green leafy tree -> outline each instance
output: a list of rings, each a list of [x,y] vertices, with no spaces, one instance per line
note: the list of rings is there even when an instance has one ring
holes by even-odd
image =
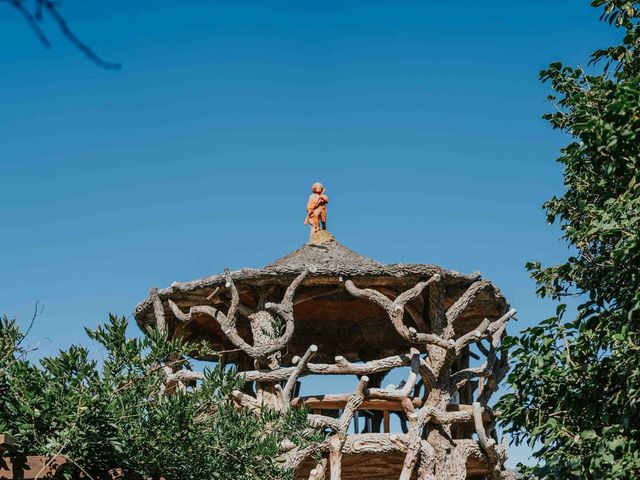
[[[12,435],[18,444],[11,454],[65,455],[68,461],[60,474],[68,478],[77,478],[80,474],[94,478],[110,478],[108,472],[121,469],[127,479],[160,478],[186,480],[190,479],[253,480],[290,478],[290,473],[282,471],[279,462],[281,440],[287,439],[299,444],[315,439],[306,422],[306,412],[295,410],[286,414],[266,411],[259,417],[245,410],[238,410],[229,397],[230,392],[243,384],[236,374],[216,367],[206,372],[204,381],[188,391],[160,394],[166,377],[160,365],[170,361],[189,369],[188,352],[194,348],[175,340],[168,340],[160,331],[152,330],[143,338],[127,338],[127,320],[111,316],[108,323],[94,330],[86,330],[89,337],[103,347],[106,358],[99,364],[91,359],[87,348],[74,346],[36,364],[30,362],[21,343],[24,337],[14,320],[0,319],[0,431]]]
[[[544,267],[538,261],[528,264],[540,297],[548,297],[560,301],[555,315],[509,341],[515,357],[515,364],[508,381],[513,390],[498,403],[504,425],[516,443],[528,442],[535,450],[536,466],[522,469],[527,476],[550,479],[640,479],[640,70],[640,3],[620,0],[594,0],[591,5],[603,9],[602,19],[622,33],[621,44],[593,52],[589,70],[553,63],[541,73],[541,80],[550,83],[555,93],[549,97],[557,109],[544,116],[553,127],[569,134],[573,139],[562,151],[558,160],[563,166],[566,191],[560,198],[553,198],[545,204],[549,222],[558,222],[572,255],[559,265]],[[563,298],[575,296],[579,304],[576,315],[569,319]]]

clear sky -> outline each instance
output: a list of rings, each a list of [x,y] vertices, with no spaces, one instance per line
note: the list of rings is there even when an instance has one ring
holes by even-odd
[[[54,49],[44,50],[15,11],[0,3],[0,311],[28,325],[36,300],[45,306],[29,338],[43,355],[85,339],[82,328],[104,321],[109,312],[128,315],[153,285],[159,287],[241,267],[260,267],[305,243],[304,208],[311,183],[322,180],[330,197],[329,228],[341,243],[381,262],[433,263],[467,273],[478,270],[499,286],[519,313],[518,329],[551,315],[554,306],[537,299],[523,264],[528,260],[559,261],[568,254],[556,227],[548,227],[540,204],[562,190],[561,170],[554,160],[566,139],[539,118],[550,107],[536,75],[548,62],[585,63],[590,52],[615,40],[587,0],[505,1],[222,1],[198,0],[114,1],[65,2],[63,10],[79,35],[107,59],[122,62],[122,71],[99,70],[55,33],[54,25],[46,24]],[[520,449],[516,461],[527,457]]]

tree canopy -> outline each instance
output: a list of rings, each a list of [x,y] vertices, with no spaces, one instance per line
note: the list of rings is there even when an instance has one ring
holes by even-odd
[[[516,361],[508,381],[512,389],[499,404],[505,427],[516,443],[527,442],[533,447],[538,464],[522,471],[533,477],[553,479],[634,479],[640,476],[640,109],[640,59],[637,54],[640,41],[640,3],[620,0],[593,0],[591,5],[602,9],[601,19],[621,32],[621,44],[594,51],[587,68],[566,66],[556,61],[540,73],[541,81],[550,83],[554,92],[549,97],[556,109],[544,116],[554,128],[565,132],[573,138],[562,150],[558,162],[563,166],[565,194],[544,204],[550,223],[558,222],[571,253],[564,263],[547,267],[536,261],[526,265],[537,283],[537,294],[560,302],[555,315],[524,331],[521,337],[509,339]],[[567,319],[566,297],[577,297],[579,305],[574,318]]]
[[[187,391],[177,390],[171,394],[161,394],[165,374],[160,366],[169,362],[180,363],[183,368],[190,368],[188,353],[193,347],[176,340],[169,340],[159,330],[151,330],[144,338],[127,338],[127,319],[111,316],[108,323],[93,330],[86,329],[88,336],[102,347],[105,358],[100,362],[91,359],[87,347],[73,346],[53,357],[43,358],[37,365],[28,359],[28,352],[22,344],[24,336],[13,319],[0,318],[0,432],[10,434],[17,444],[9,453],[13,455],[63,455],[69,460],[60,474],[75,479],[80,473],[91,478],[109,478],[109,472],[119,469],[129,478],[202,479],[288,479],[291,475],[280,468],[280,442],[285,439],[301,445],[318,433],[309,429],[304,410],[293,410],[286,414],[265,410],[260,417],[245,409],[239,411],[229,397],[232,390],[240,387],[244,382],[232,371],[217,367],[205,372],[205,380]]]

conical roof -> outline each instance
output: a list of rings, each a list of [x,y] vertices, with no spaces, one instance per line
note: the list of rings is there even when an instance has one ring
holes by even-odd
[[[385,312],[371,302],[351,296],[344,288],[343,279],[351,279],[359,288],[375,288],[391,298],[436,274],[440,275],[445,287],[445,306],[450,306],[473,284],[477,284],[479,292],[460,317],[460,331],[465,333],[481,322],[483,318],[496,319],[506,311],[506,302],[499,290],[477,273],[466,275],[431,264],[383,264],[349,249],[325,232],[299,248],[259,269],[242,269],[229,273],[239,291],[242,303],[249,309],[257,308],[259,295],[270,295],[269,301],[279,301],[284,291],[294,278],[307,267],[312,267],[312,273],[306,278],[296,294],[297,303],[294,308],[295,332],[289,346],[289,357],[300,355],[313,343],[320,347],[317,360],[332,360],[334,355],[341,355],[352,361],[363,360],[379,355],[406,353],[410,347],[397,333],[391,325]],[[163,304],[166,320],[176,333],[188,340],[207,340],[217,350],[234,350],[211,317],[197,316],[186,325],[178,323],[167,303],[170,299],[185,313],[193,306],[208,305],[226,311],[230,298],[224,273],[188,282],[175,282],[168,288],[157,290],[158,297]],[[134,315],[142,330],[156,322],[152,299],[150,295],[136,307]],[[241,335],[251,344],[251,331],[248,320],[241,317],[237,326]],[[427,308],[428,291],[413,302],[418,318]],[[428,326],[408,317],[406,323],[415,326],[418,331],[424,331]],[[242,352],[229,354],[230,361],[241,361]]]
[[[384,270],[384,265],[349,249],[332,238],[323,242],[310,242],[267,265],[264,270],[271,271],[295,273],[310,265],[314,265],[318,272],[331,273],[353,274],[357,275],[367,272],[374,274]]]

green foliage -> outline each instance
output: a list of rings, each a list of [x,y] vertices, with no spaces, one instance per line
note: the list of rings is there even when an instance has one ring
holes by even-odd
[[[172,362],[190,368],[187,358],[189,347],[176,340],[168,340],[159,331],[152,331],[143,338],[126,338],[127,320],[111,316],[108,323],[93,330],[87,330],[88,336],[103,347],[106,356],[100,365],[90,358],[87,348],[74,346],[35,365],[26,358],[27,351],[20,345],[23,337],[15,322],[4,317],[0,321],[0,431],[11,434],[18,443],[12,454],[66,455],[72,462],[63,473],[68,478],[76,477],[81,469],[94,478],[106,478],[108,470],[121,468],[130,479],[154,478],[179,479],[285,479],[291,476],[279,467],[279,444],[285,437],[301,444],[308,440],[298,433],[308,428],[305,412],[295,411],[285,415],[267,411],[260,419],[248,411],[238,411],[228,397],[232,390],[241,386],[242,382],[234,372],[215,368],[206,372],[206,378],[197,388],[173,394],[159,395],[164,375],[160,366],[162,362]]]
[[[640,477],[640,62],[638,55],[640,3],[615,0],[594,0],[591,5],[603,8],[602,19],[622,31],[623,39],[620,45],[597,51],[592,55],[592,63],[602,67],[599,74],[590,74],[582,68],[553,63],[540,73],[542,81],[549,82],[555,93],[549,97],[557,110],[544,116],[553,126],[574,138],[562,151],[558,161],[564,166],[565,194],[545,203],[549,223],[558,222],[573,254],[563,263],[548,268],[535,261],[527,265],[538,286],[537,295],[561,301],[571,295],[580,300],[576,318],[563,320],[566,308],[561,302],[555,315],[506,343],[513,348],[515,366],[508,380],[514,392],[503,397],[498,406],[506,429],[517,443],[526,442],[536,449],[537,466],[522,469],[531,478],[564,479],[634,479]]]

